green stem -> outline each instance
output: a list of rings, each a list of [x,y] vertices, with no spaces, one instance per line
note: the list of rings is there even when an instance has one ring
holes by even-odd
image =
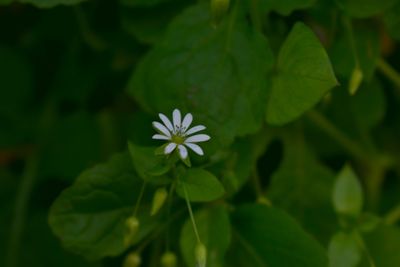
[[[136,217],[140,206],[140,204],[144,194],[146,185],[146,182],[143,182],[138,198],[136,203],[135,206],[133,215]]]
[[[21,243],[21,239],[23,234],[23,230],[26,219],[27,210],[29,203],[29,199],[31,195],[34,183],[37,175],[38,165],[38,157],[36,153],[27,160],[23,176],[22,181],[19,188],[16,200],[15,209],[14,219],[11,227],[9,245],[9,249],[7,257],[7,267],[14,267],[18,266],[18,255]]]
[[[49,98],[46,103],[45,107],[39,121],[36,136],[37,147],[33,154],[27,158],[24,170],[22,176],[22,180],[19,187],[16,199],[13,221],[11,225],[10,236],[8,246],[8,250],[6,262],[6,267],[14,267],[18,266],[19,254],[21,242],[23,235],[27,212],[29,205],[30,196],[31,196],[38,172],[41,149],[48,139],[51,127],[56,120],[57,114],[55,110],[55,104],[52,98]]]
[[[384,218],[385,223],[391,225],[393,225],[397,223],[400,219],[400,204],[397,206],[387,213],[387,214]]]
[[[176,181],[174,181],[171,185],[169,191],[168,199],[167,216],[168,220],[170,218],[171,210],[172,206],[173,194],[175,190],[175,185]],[[169,231],[170,233],[169,225],[168,223],[167,227],[166,238],[166,250],[169,251],[170,247],[170,236]]]
[[[382,58],[380,58],[377,63],[377,66],[380,71],[390,80],[394,83],[396,87],[400,89],[400,74]]]
[[[353,156],[358,159],[364,160],[368,158],[368,154],[356,143],[341,131],[325,117],[320,113],[316,111],[310,111],[308,114],[308,118],[317,125],[327,134],[339,144],[349,153]]]
[[[187,206],[190,216],[190,217],[195,234],[197,239],[198,243],[201,243],[199,234],[198,233],[197,227],[193,213],[189,198],[189,196],[186,187],[184,183],[182,183],[182,187],[185,195],[185,198]]]
[[[355,233],[357,241],[364,252],[369,263],[371,267],[376,267],[376,266],[372,257],[369,251],[368,250],[367,246],[366,246],[364,241],[358,232],[356,233]]]

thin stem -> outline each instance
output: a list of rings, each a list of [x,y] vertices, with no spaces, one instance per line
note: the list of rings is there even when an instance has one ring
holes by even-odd
[[[377,63],[377,66],[380,71],[390,80],[394,83],[396,87],[400,89],[400,74],[382,58],[380,58]]]
[[[360,247],[363,249],[367,259],[371,267],[376,267],[376,266],[373,259],[366,246],[364,241],[358,232],[356,232],[355,235]]]
[[[139,195],[137,201],[135,205],[135,207],[133,215],[136,216],[137,216],[137,215],[140,205],[142,199],[145,191],[146,183],[147,182],[143,182]]]
[[[169,218],[168,218],[166,222],[158,226],[156,230],[152,235],[150,235],[145,239],[143,241],[137,248],[135,251],[139,253],[140,253],[155,239],[162,233],[164,229],[168,227],[171,223],[172,222],[176,220],[184,211],[184,209],[181,209],[176,212]]]
[[[188,193],[186,187],[184,183],[182,183],[183,190],[185,195],[185,198],[188,209],[190,216],[193,228],[197,239],[198,243],[201,243],[197,228],[197,227],[193,213],[189,198]]]
[[[400,204],[387,213],[384,219],[384,221],[386,224],[393,225],[397,223],[400,219]]]
[[[55,110],[55,103],[51,97],[47,101],[44,109],[38,124],[36,140],[37,145],[34,153],[27,158],[21,181],[17,195],[16,200],[13,219],[8,246],[8,250],[6,264],[7,267],[14,267],[18,266],[19,255],[20,246],[27,215],[27,211],[29,206],[29,201],[36,179],[38,171],[41,151],[42,147],[48,139],[51,127],[56,119],[57,114]]]
[[[18,254],[20,246],[23,233],[24,224],[26,220],[27,208],[28,208],[29,200],[37,174],[38,166],[38,157],[36,153],[27,160],[21,184],[20,185],[18,193],[16,200],[14,220],[11,228],[9,244],[9,249],[7,257],[7,267],[13,267],[18,266]]]
[[[316,111],[310,111],[308,114],[308,118],[321,128],[321,129],[357,159],[365,160],[368,156],[368,152],[367,154],[360,146],[341,131],[325,117],[320,113]]]
[[[172,205],[173,195],[175,188],[175,182],[176,184],[175,180],[171,185],[169,191],[168,201],[167,214],[167,215],[168,220],[170,217]],[[166,240],[166,250],[169,251],[170,247],[170,245],[169,224],[167,225]]]

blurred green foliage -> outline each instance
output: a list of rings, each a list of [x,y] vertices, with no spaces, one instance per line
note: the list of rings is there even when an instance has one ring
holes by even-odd
[[[162,266],[160,260],[165,253],[177,256],[176,266],[194,266],[198,260],[194,252],[200,241],[207,248],[207,267],[237,266],[374,267],[400,267],[400,71],[400,0],[270,0],[118,0],[0,0],[0,266],[10,267],[29,266],[35,267],[74,266],[112,267],[122,266],[129,253],[141,261],[141,266]],[[193,113],[194,124],[204,124],[211,140],[203,144],[204,156],[190,154],[190,161],[180,162],[175,156],[155,155],[155,149],[163,143],[150,139],[154,133],[151,124],[160,112],[169,116],[174,108]],[[151,214],[153,197],[160,190],[166,196],[157,214]],[[197,233],[194,229],[187,205],[193,210]],[[127,225],[132,219],[139,222],[133,232]]]

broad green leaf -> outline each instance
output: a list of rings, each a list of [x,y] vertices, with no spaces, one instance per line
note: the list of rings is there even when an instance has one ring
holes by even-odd
[[[98,165],[90,169],[83,172],[72,186],[63,191],[53,204],[50,211],[49,220],[50,225],[55,235],[59,237],[66,248],[74,252],[82,255],[90,259],[99,259],[108,256],[115,256],[120,254],[127,248],[124,246],[125,220],[132,214],[134,204],[137,199],[142,183],[142,179],[138,178],[133,168],[129,155],[125,154],[115,155],[108,163]],[[147,221],[139,215],[140,226],[138,235],[142,237],[154,226],[154,221]]]
[[[176,189],[177,192],[180,197],[185,198],[185,187],[188,194],[190,201],[210,201],[218,199],[224,195],[225,191],[222,185],[216,177],[211,173],[203,169],[195,168],[189,168],[183,175],[180,179]]]
[[[169,183],[170,179],[165,175],[170,169],[170,167],[167,163],[164,156],[159,156],[155,155],[156,147],[142,147],[135,144],[129,141],[128,145],[133,164],[138,174],[143,180],[151,182],[157,184],[162,184]]]
[[[225,254],[230,244],[231,236],[231,232],[228,212],[225,207],[220,206],[216,206],[198,211],[194,215],[201,242],[206,246],[207,252],[207,267],[218,267],[223,266]],[[193,228],[192,223],[189,218],[185,223],[182,229],[180,237],[180,246],[182,254],[187,266],[195,266],[195,247],[197,244],[197,240]]]
[[[395,39],[399,41],[400,39],[400,30],[399,32],[400,24],[400,15],[399,17],[400,9],[400,2],[398,2],[394,7],[387,10],[384,15],[384,21],[387,29],[390,35]]]
[[[266,40],[261,34],[250,27],[247,20],[241,13],[237,14],[232,26],[227,21],[223,21],[216,29],[210,22],[209,6],[203,2],[186,10],[171,23],[163,40],[159,43],[145,56],[136,69],[128,87],[128,92],[140,103],[143,108],[152,112],[160,112],[169,113],[177,107],[184,111],[190,111],[195,119],[195,123],[204,124],[212,138],[205,148],[207,155],[207,146],[216,148],[230,143],[235,136],[254,132],[260,128],[267,95],[267,79],[266,74],[272,69],[273,59]]]
[[[313,6],[316,2],[316,0],[272,0],[268,1],[263,0],[258,2],[262,5],[263,10],[264,9],[274,11],[282,15],[287,16],[296,10],[309,8]]]
[[[232,215],[233,241],[234,246],[231,248],[227,258],[229,266],[236,267],[250,266],[261,267],[290,267],[294,266],[301,267],[324,267],[328,266],[328,261],[326,252],[321,245],[307,234],[292,218],[282,211],[275,208],[257,204],[240,206]]]
[[[18,266],[43,267],[72,267],[70,266],[79,267],[100,267],[99,262],[88,262],[83,258],[66,250],[62,246],[59,241],[53,234],[47,222],[47,212],[44,208],[40,210],[36,208],[35,214],[31,214],[26,220],[30,223],[25,223],[25,227],[21,251],[23,257],[20,257]]]
[[[336,2],[340,8],[342,8],[348,15],[359,18],[363,18],[372,16],[377,15],[387,9],[394,5],[398,0],[378,0],[380,1],[374,0],[336,0]]]
[[[54,7],[58,5],[75,5],[85,1],[87,0],[16,0],[19,2],[24,3],[28,3],[40,8],[50,8]]]
[[[336,226],[336,217],[332,208],[330,195],[332,191],[334,179],[334,175],[332,171],[318,161],[309,150],[301,137],[296,134],[291,134],[284,137],[284,158],[279,168],[272,176],[267,195],[276,206],[284,209],[300,222],[305,229],[313,234],[320,240],[325,243],[329,240]]]
[[[268,123],[280,125],[287,123],[299,117],[306,111],[310,109],[331,89],[337,84],[329,59],[324,49],[316,36],[308,27],[301,23],[296,23],[281,48],[278,56],[277,67],[277,73],[273,80],[273,87],[268,102],[266,117]]]
[[[400,245],[400,231],[399,227],[386,225],[381,224],[375,231],[364,235],[364,239],[367,247],[368,252],[371,256],[374,262],[376,267],[396,267],[400,266],[400,255],[399,251]]]
[[[356,267],[361,261],[362,253],[361,249],[360,244],[357,239],[356,233],[346,233],[340,232],[335,234],[332,239],[329,245],[328,251],[329,253],[330,267]]]
[[[334,207],[337,213],[354,217],[357,217],[361,212],[363,204],[363,194],[361,185],[356,175],[350,166],[346,165],[341,171],[338,176],[334,186],[333,197],[333,201]]]

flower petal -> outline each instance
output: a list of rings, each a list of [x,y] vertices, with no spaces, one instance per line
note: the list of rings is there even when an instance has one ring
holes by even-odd
[[[196,135],[189,137],[185,140],[185,143],[192,143],[208,141],[210,138],[211,137],[205,134],[199,134],[197,135]]]
[[[181,127],[181,114],[179,110],[177,109],[176,108],[173,112],[173,123],[175,131],[177,130],[177,128]]]
[[[186,159],[188,155],[188,151],[187,151],[186,147],[182,146],[184,145],[179,145],[178,148],[180,156],[182,159]]]
[[[187,129],[189,130],[185,132],[185,135],[189,136],[187,135],[189,135],[203,130],[207,128],[206,127],[202,125],[198,125],[193,127],[189,129]]]
[[[166,154],[170,154],[176,147],[177,146],[176,143],[170,143],[165,147],[164,152]]]
[[[158,122],[153,122],[152,124],[154,128],[165,135],[169,137],[171,137],[171,133],[170,132],[165,126]]]
[[[187,113],[189,114],[186,114],[182,122],[182,126],[184,129],[188,129],[191,123],[192,123],[193,117],[191,113]]]
[[[159,116],[160,118],[164,124],[169,130],[170,131],[172,132],[174,129],[174,128],[171,122],[164,114],[160,113],[159,112]]]
[[[158,134],[154,134],[156,135],[153,135],[152,139],[161,140],[170,140],[170,137],[164,135]]]
[[[204,153],[201,147],[196,144],[192,143],[186,143],[184,144],[196,153],[196,154],[200,155],[204,155]]]

